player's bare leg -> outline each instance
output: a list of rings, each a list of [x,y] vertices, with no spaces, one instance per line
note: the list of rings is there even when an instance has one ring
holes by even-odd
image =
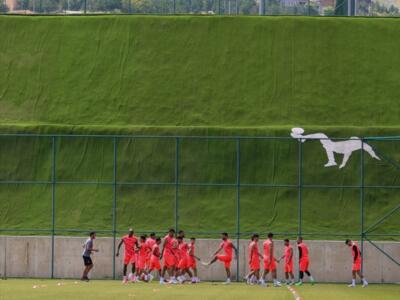
[[[276,270],[275,270],[271,272],[271,274],[273,282],[274,287],[280,287],[281,285],[279,281],[277,279],[277,274]]]
[[[263,273],[260,280],[260,284],[266,286],[267,286],[266,282],[266,278],[269,272],[270,271],[265,269],[263,272]]]
[[[295,281],[295,278],[293,272],[289,272],[289,275],[291,280],[290,285],[294,285]]]
[[[251,278],[255,275],[256,271],[257,270],[253,270],[251,271],[246,275],[244,279],[245,279],[247,284],[250,284],[251,282]]]
[[[226,284],[230,284],[231,282],[231,273],[230,268],[225,268],[227,277],[227,279],[225,283]]]

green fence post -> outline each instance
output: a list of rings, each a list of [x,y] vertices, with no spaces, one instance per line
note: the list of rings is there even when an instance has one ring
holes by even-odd
[[[240,263],[240,138],[237,138],[236,143],[236,172],[237,176],[236,181],[237,189],[236,187],[237,192],[236,211],[237,211],[236,230],[237,241],[236,242],[238,251],[237,256],[237,274],[236,279],[238,283],[240,280],[240,273],[239,275],[240,269],[239,267]]]
[[[55,246],[55,203],[56,181],[56,138],[54,135],[52,138],[52,176],[51,174],[52,182],[52,229],[51,250],[51,277],[53,280],[54,276],[54,272]]]
[[[176,137],[175,142],[175,229],[177,233],[179,229],[179,156],[180,141],[179,137]]]
[[[88,13],[87,12],[87,0],[84,0],[84,14]]]
[[[176,0],[173,0],[173,14],[176,14]]]
[[[302,161],[303,157],[302,152],[302,143],[299,139],[298,142],[298,236],[301,236],[302,232],[302,184],[303,180],[302,167]]]
[[[117,204],[117,139],[115,136],[113,139],[113,213],[112,211],[113,217],[113,245],[112,250],[113,248],[112,261],[113,274],[112,276],[115,281],[116,278],[115,270],[116,260],[115,256],[116,250],[116,230],[117,214],[116,210]]]
[[[361,221],[360,219],[361,227],[361,232],[360,236],[361,240],[360,246],[361,254],[361,259],[365,255],[363,254],[364,246],[364,210],[365,190],[365,182],[364,161],[364,141],[362,137],[361,142],[361,155],[360,174],[361,178],[360,187],[360,211]],[[363,268],[364,264],[362,259],[361,264],[361,273],[363,273]]]
[[[218,15],[222,14],[221,13],[221,0],[218,0]]]

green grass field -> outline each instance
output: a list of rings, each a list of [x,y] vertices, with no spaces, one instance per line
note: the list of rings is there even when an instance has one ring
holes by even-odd
[[[400,19],[275,17],[123,16],[45,17],[0,16],[0,132],[84,133],[182,135],[202,135],[288,136],[292,126],[304,126],[308,132],[321,131],[335,137],[382,135],[399,135],[400,58],[397,54],[400,44]],[[303,191],[303,231],[322,233],[318,238],[326,238],[325,232],[354,233],[359,232],[360,154],[355,152],[345,169],[323,168],[327,158],[320,144],[309,142],[304,145],[304,185],[339,185],[337,189],[308,189]],[[56,229],[112,230],[112,185],[89,184],[81,185],[61,184],[56,191]],[[164,231],[175,224],[175,186],[137,186],[117,187],[117,229],[124,231],[132,225],[138,230]],[[236,187],[196,187],[182,186],[179,190],[179,227],[189,231],[236,231]],[[240,183],[294,185],[298,184],[297,145],[296,141],[272,141],[246,140],[241,143]],[[241,188],[241,231],[297,232],[297,188],[246,188]],[[122,182],[152,182],[175,183],[175,140],[119,139],[117,177]],[[113,145],[111,139],[57,139],[56,178],[61,181],[111,182],[113,178]],[[180,145],[180,179],[182,183],[203,183],[236,184],[236,145],[234,141],[183,140]],[[50,229],[51,225],[51,185],[0,185],[0,228]],[[29,180],[47,181],[51,179],[51,139],[0,137],[0,180]],[[399,197],[397,189],[365,189],[366,228],[395,207]],[[365,185],[400,185],[400,171],[385,161],[376,161],[367,156],[365,160]],[[400,161],[400,142],[372,142],[394,161]],[[400,211],[376,229],[376,233],[393,233],[400,227]],[[148,222],[149,211],[157,221]],[[346,185],[357,186],[352,189],[340,188]]]
[[[123,285],[118,281],[93,281],[89,283],[84,283],[68,280],[61,281],[53,280],[0,280],[0,299],[15,300],[37,300],[56,299],[60,300],[79,299],[95,300],[146,299],[160,299],[164,300],[175,299],[185,299],[202,300],[206,299],[235,300],[256,300],[263,299],[286,300],[295,300],[294,296],[286,287],[276,288],[271,287],[249,286],[242,284],[234,284],[227,286],[220,284],[202,283],[195,285],[172,286],[168,285],[162,286],[156,283],[146,284]],[[360,286],[351,290],[344,284],[322,284],[314,286],[305,285],[301,287],[295,287],[297,294],[304,300],[397,300],[400,296],[400,285],[371,285],[363,290]]]

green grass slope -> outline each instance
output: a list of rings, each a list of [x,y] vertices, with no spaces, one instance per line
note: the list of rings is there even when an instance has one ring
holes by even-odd
[[[399,104],[400,57],[397,53],[400,46],[400,20],[394,19],[270,17],[192,17],[109,16],[69,17],[25,17],[1,16],[0,21],[0,118],[2,124],[43,124],[117,126],[192,126],[242,127],[285,126],[295,124],[318,126],[344,126],[377,127],[398,126]]]
[[[104,133],[206,135],[288,136],[291,125],[304,126],[308,132],[322,131],[336,137],[398,134],[400,58],[397,54],[400,44],[400,20],[393,19],[256,17],[158,17],[142,16],[36,17],[1,16],[0,21],[0,126],[1,132]],[[237,157],[235,141],[182,139],[179,146],[179,188],[175,186],[175,139],[150,139],[120,138],[117,142],[116,226],[119,231],[133,226],[138,230],[163,230],[175,225],[175,212],[179,215],[178,226],[189,231],[237,231],[237,197],[240,197],[240,230],[246,232],[258,231],[297,232],[298,228],[298,143],[293,140],[270,140],[248,139],[240,141],[240,183],[244,185],[237,191]],[[106,138],[75,138],[57,138],[56,158],[55,229],[112,230],[114,189],[113,140]],[[0,181],[41,181],[40,185],[11,183],[0,185],[0,229],[50,229],[52,219],[51,138],[0,137]],[[345,169],[323,168],[327,158],[319,142],[307,142],[303,147],[303,183],[307,185],[336,185],[338,188],[305,188],[302,192],[302,232],[318,234],[313,238],[326,238],[329,233],[358,233],[360,229],[360,153],[354,153]],[[400,161],[400,142],[369,142],[388,158],[380,161],[365,156],[365,184],[371,186],[399,186],[400,172],[393,162]],[[397,205],[400,188],[365,188],[365,227],[369,226]],[[383,234],[396,233],[400,225],[399,214],[394,214],[373,232]],[[272,189],[247,184],[281,185]],[[219,184],[212,187],[203,186],[207,183]],[[80,181],[86,184],[76,185],[71,181]]]

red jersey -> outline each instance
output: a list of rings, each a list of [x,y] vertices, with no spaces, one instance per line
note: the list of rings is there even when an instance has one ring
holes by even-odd
[[[252,241],[249,245],[249,256],[250,262],[258,261],[259,259],[259,254],[258,243],[254,241]]]
[[[146,243],[141,241],[139,244],[140,245],[139,256],[140,257],[146,257],[148,254],[148,247]]]
[[[231,257],[232,257],[233,251],[233,245],[231,241],[229,240],[225,240],[227,241],[223,241],[220,245],[220,247],[222,247],[226,256]]]
[[[148,252],[148,256],[151,256],[151,253],[153,246],[156,242],[156,240],[151,238],[147,238],[146,243],[147,248]]]
[[[122,240],[124,244],[124,248],[125,254],[129,255],[133,255],[134,254],[137,241],[138,241],[136,236],[129,237],[129,235],[126,235],[122,237]]]
[[[284,251],[285,259],[285,263],[288,264],[293,260],[293,254],[292,249],[293,249],[291,245],[287,245],[289,246],[285,246],[285,253]]]
[[[308,258],[309,253],[308,248],[306,244],[302,242],[303,243],[298,244],[299,252],[299,258],[301,259],[305,258],[309,259]]]
[[[179,256],[180,258],[184,258],[188,256],[188,244],[183,241],[183,242],[179,244]]]
[[[155,244],[152,246],[151,253],[152,259],[159,259],[160,255],[160,250],[159,245]]]
[[[195,254],[195,245],[194,243],[190,243],[188,246],[189,252],[189,256],[194,256]]]
[[[164,249],[165,255],[174,255],[174,247],[175,241],[176,241],[174,237],[170,237],[168,234],[164,239]]]
[[[359,248],[357,243],[353,241],[352,244],[352,248],[351,246],[352,252],[352,254],[354,262],[358,262],[361,261],[361,252]]]
[[[264,257],[265,260],[274,260],[274,256],[272,251],[272,256],[270,252],[272,247],[273,247],[273,241],[269,239],[263,243]]]

